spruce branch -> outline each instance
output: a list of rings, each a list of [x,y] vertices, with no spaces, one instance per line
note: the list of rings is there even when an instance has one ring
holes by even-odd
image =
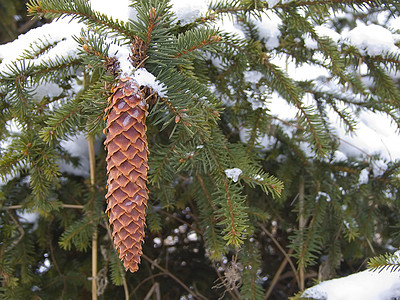
[[[274,6],[274,8],[280,8],[285,9],[292,7],[315,6],[313,5],[322,6],[337,5],[343,5],[340,7],[346,7],[346,5],[350,5],[354,7],[361,7],[359,8],[368,7],[372,8],[381,6],[381,1],[375,0],[310,0],[312,1],[306,0],[302,0],[298,1],[292,1],[284,3],[279,3]],[[393,4],[391,5],[396,6],[396,1],[386,1],[386,5]]]
[[[389,270],[392,272],[396,272],[400,269],[400,264],[398,255],[394,254],[386,253],[378,256],[372,257],[371,257],[368,262],[368,269],[375,272],[376,271],[380,272],[384,270]]]
[[[195,185],[194,195],[196,200],[199,207],[200,218],[201,220],[200,225],[203,230],[202,236],[205,240],[206,245],[209,250],[211,260],[219,260],[226,251],[225,243],[221,238],[221,232],[216,228],[217,220],[215,214],[217,208],[213,201],[212,193],[208,189],[208,181],[206,184],[206,180],[211,178],[208,176],[204,178],[199,174],[196,174],[196,178],[200,185]]]
[[[77,101],[72,101],[67,103],[63,106],[61,110],[54,111],[53,115],[50,115],[46,122],[47,126],[42,129],[39,133],[39,135],[45,142],[50,143],[55,139],[61,139],[67,137],[71,133],[72,133],[76,130],[76,126],[82,123],[80,119],[80,115],[82,108]]]
[[[94,27],[101,32],[106,32],[112,35],[117,34],[128,39],[132,40],[135,36],[130,25],[129,24],[119,20],[114,20],[110,17],[92,10],[90,3],[84,0],[74,0],[70,1],[56,0],[30,0],[27,5],[28,11],[28,15],[35,16],[53,18],[62,18],[70,15],[72,19],[76,19],[80,22],[85,22],[89,25]]]
[[[183,56],[188,56],[193,52],[197,50],[210,50],[214,48],[213,45],[218,43],[221,39],[221,37],[217,35],[217,31],[213,29],[208,29],[206,30],[194,30],[188,31],[183,34],[180,34],[177,39],[177,43],[178,53],[172,58],[177,58]]]
[[[264,56],[263,63],[267,70],[272,75],[271,82],[273,85],[273,89],[275,89],[286,99],[294,104],[297,109],[298,109],[307,129],[305,134],[309,134],[311,138],[309,140],[313,145],[315,150],[320,156],[324,156],[329,148],[328,147],[328,142],[324,132],[325,131],[321,120],[319,116],[315,114],[313,107],[305,107],[300,98],[301,93],[298,87],[276,66],[269,62],[268,56]]]

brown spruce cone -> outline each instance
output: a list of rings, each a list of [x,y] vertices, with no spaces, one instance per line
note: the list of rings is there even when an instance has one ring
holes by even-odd
[[[109,215],[109,221],[113,228],[113,241],[126,270],[133,272],[137,271],[142,251],[142,243],[144,238],[145,210],[147,205],[148,191],[146,186],[148,165],[147,160],[148,148],[146,136],[146,127],[145,122],[147,111],[143,96],[136,81],[130,78],[122,78],[112,89],[112,94],[109,99],[109,105],[106,110],[107,116],[105,133],[107,137],[104,143],[108,153],[106,158],[108,179],[107,184],[108,191],[106,195],[108,205],[106,210]]]

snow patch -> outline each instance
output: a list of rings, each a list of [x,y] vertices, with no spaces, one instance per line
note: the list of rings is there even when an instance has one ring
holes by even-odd
[[[327,37],[329,38],[336,43],[337,43],[340,41],[341,37],[341,35],[332,29],[324,26],[316,26],[314,29],[318,36],[323,37]]]
[[[134,71],[135,70],[130,60],[131,51],[130,46],[131,45],[119,45],[110,41],[109,44],[108,56],[110,57],[115,56],[119,63],[119,67],[121,71],[121,77],[130,77],[131,75]]]
[[[39,59],[28,59],[27,62],[36,65],[43,61],[47,61],[56,57],[76,56],[77,43],[73,40],[72,36],[81,34],[80,32],[84,25],[69,17],[65,17],[31,30],[25,34],[19,35],[17,39],[4,45],[0,45],[0,60],[2,60],[0,67],[0,74],[8,71],[7,65],[11,64],[15,61],[21,58],[25,50],[31,46],[33,49],[37,49],[43,42],[50,45],[54,44],[55,46],[42,55],[41,55]]]
[[[164,84],[157,80],[155,76],[147,71],[147,70],[143,68],[140,68],[135,71],[133,75],[139,86],[143,85],[149,87],[153,89],[153,91],[157,92],[160,97],[165,97],[166,95],[167,90]]]
[[[367,184],[369,180],[369,170],[366,168],[364,169],[360,172],[358,184],[360,185],[365,184]]]
[[[61,146],[73,156],[79,157],[79,166],[75,167],[72,165],[63,161],[60,162],[60,171],[69,173],[73,174],[77,176],[88,177],[89,175],[89,160],[88,145],[86,136],[82,134],[73,137],[69,140],[63,141],[61,142]]]
[[[172,10],[175,14],[178,20],[180,20],[180,24],[183,25],[190,23],[194,21],[202,15],[206,14],[208,10],[208,2],[210,1],[202,0],[191,1],[183,0],[173,0],[169,2],[172,4]]]
[[[236,22],[229,16],[227,15],[223,15],[222,17],[215,22],[215,26],[219,28],[220,30],[236,36],[237,38],[246,39],[246,36],[242,30],[241,26]]]
[[[316,202],[318,202],[321,198],[322,197],[323,199],[324,197],[327,202],[331,202],[331,198],[330,195],[324,192],[319,191],[316,197]]]
[[[388,167],[386,163],[382,160],[374,160],[373,164],[372,165],[372,172],[375,177],[379,177],[383,175],[387,169]]]
[[[254,84],[258,83],[263,76],[263,74],[261,72],[252,70],[253,71],[243,71],[244,79],[246,82],[254,83]]]
[[[281,30],[280,32],[279,26],[283,23],[280,17],[274,13],[270,11],[261,14],[261,19],[257,18],[254,18],[253,21],[259,34],[259,38],[265,41],[265,45],[267,49],[271,50],[279,46],[279,39],[281,35]],[[268,5],[271,7],[276,4],[277,1],[270,1],[274,3]]]
[[[353,274],[346,277],[325,281],[306,290],[302,295],[302,297],[308,297],[317,300],[346,300],[350,299],[355,300],[388,300],[400,296],[400,272],[390,272],[390,270],[375,271],[365,270],[365,271]]]
[[[235,182],[237,182],[239,177],[242,173],[242,170],[238,168],[233,168],[231,169],[227,169],[224,171],[227,177],[231,179]]]
[[[113,0],[111,6],[109,0],[90,0],[90,4],[92,9],[103,14],[115,19],[113,20],[117,19],[121,21],[127,22],[131,19],[136,20],[136,10],[129,6],[132,2],[129,0]]]
[[[389,52],[399,53],[399,49],[395,44],[395,40],[393,34],[387,29],[382,26],[373,24],[369,25],[360,24],[356,27],[343,35],[344,41],[355,47],[359,49],[360,53],[364,55],[366,54],[372,56],[384,55]]]

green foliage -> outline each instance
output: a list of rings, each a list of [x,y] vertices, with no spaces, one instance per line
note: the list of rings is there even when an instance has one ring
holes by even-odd
[[[370,258],[368,262],[368,267],[373,271],[377,271],[379,272],[386,269],[387,270],[391,270],[389,271],[394,272],[398,271],[399,267],[400,267],[398,257],[396,254],[385,253],[385,254]]]
[[[0,73],[0,140],[5,143],[0,144],[0,299],[39,298],[90,299],[91,253],[93,232],[98,232],[100,276],[111,279],[101,292],[103,299],[122,299],[127,290],[134,299],[145,299],[158,288],[163,299],[190,297],[202,299],[265,299],[268,290],[271,299],[287,298],[297,293],[300,287],[298,272],[306,271],[324,280],[357,269],[364,257],[378,253],[369,263],[371,269],[399,268],[393,256],[384,253],[393,234],[399,236],[399,162],[386,162],[387,168],[378,173],[380,157],[368,155],[340,160],[336,158],[341,141],[329,123],[330,113],[334,112],[348,133],[356,131],[360,111],[378,112],[388,116],[400,128],[398,80],[392,75],[400,70],[400,58],[396,52],[372,57],[345,43],[339,46],[331,39],[318,34],[314,26],[329,23],[339,32],[354,28],[357,22],[370,22],[369,15],[389,11],[398,17],[400,10],[397,1],[279,1],[271,8],[266,1],[214,1],[205,15],[185,24],[175,17],[170,1],[138,0],[131,2],[137,13],[136,20],[120,21],[94,11],[87,0],[31,0],[28,4],[29,15],[53,19],[70,18],[86,25],[86,29],[73,38],[79,46],[74,53],[47,57],[48,52],[63,41],[43,37],[26,46],[21,56],[8,64]],[[165,87],[161,94],[145,89],[150,105],[147,121],[149,149],[149,202],[147,210],[147,226],[141,266],[136,274],[126,274],[113,247],[105,213],[105,154],[102,149],[105,110],[113,85],[121,74],[116,59],[121,59],[115,47],[130,50],[133,69],[144,67]],[[84,167],[84,161],[66,150],[64,142],[78,136],[96,136],[95,185],[83,174],[71,174],[62,166],[67,164],[76,169]],[[312,81],[297,80],[275,61],[278,56],[299,66],[309,65],[322,67],[327,75]],[[279,43],[274,47],[258,31],[257,22],[266,17],[265,12],[281,19]],[[278,97],[298,114],[291,120],[281,120],[268,110]],[[215,28],[221,17],[231,19],[242,34],[228,33]],[[26,210],[38,214],[35,223],[24,222],[20,214]],[[273,277],[287,261],[286,272],[274,289]],[[241,172],[235,181],[224,172],[237,167]],[[248,80],[246,72],[256,72],[259,80]],[[12,12],[15,8],[7,1],[1,6]],[[355,15],[355,19],[342,19],[340,13]],[[306,38],[315,42],[315,47],[307,47]],[[0,27],[11,20],[2,18],[0,12]],[[40,89],[57,90],[43,94]],[[336,88],[323,89],[325,83]],[[395,239],[391,246],[399,246]]]

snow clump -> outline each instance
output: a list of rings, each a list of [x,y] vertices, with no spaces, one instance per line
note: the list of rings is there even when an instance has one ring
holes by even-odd
[[[369,25],[359,24],[358,26],[343,35],[344,40],[348,42],[351,45],[359,49],[360,53],[364,55],[376,56],[383,55],[390,52],[399,53],[398,47],[395,44],[395,40],[393,34],[387,29],[382,26],[373,24]]]
[[[239,177],[242,173],[242,170],[238,168],[233,168],[231,169],[226,169],[225,172],[226,176],[231,179],[235,182],[237,182]]]
[[[185,0],[171,0],[172,7],[172,11],[173,10],[178,20],[180,20],[181,26],[192,22],[197,18],[201,16],[201,15],[205,15],[208,10],[208,1],[204,0],[189,1]]]
[[[378,271],[367,270],[344,277],[325,281],[305,290],[301,297],[317,300],[346,300],[350,299],[355,300],[388,300],[396,298],[400,295],[400,272],[395,271],[393,272],[389,269],[385,269]]]
[[[165,97],[166,95],[166,88],[164,84],[157,80],[155,76],[147,71],[147,70],[143,68],[138,68],[134,73],[134,78],[140,86],[146,86],[150,87],[154,90],[153,91],[157,92],[160,97]]]
[[[267,49],[271,50],[279,46],[279,39],[281,35],[281,31],[280,31],[279,27],[282,23],[281,18],[273,12],[261,13],[261,19],[255,17],[253,21],[254,22],[259,34],[259,38],[265,41],[265,45]]]

